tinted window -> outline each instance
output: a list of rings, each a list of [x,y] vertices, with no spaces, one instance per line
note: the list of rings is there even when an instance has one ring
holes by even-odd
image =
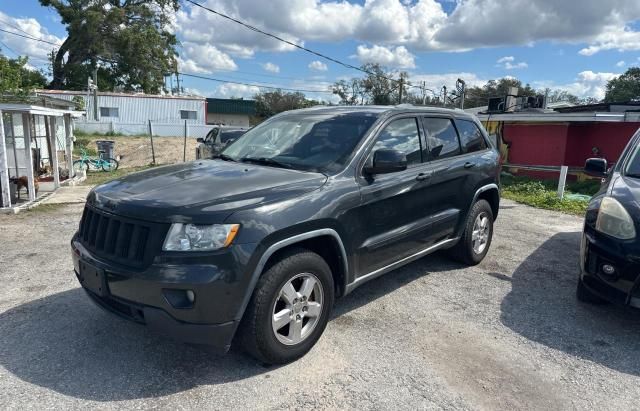
[[[184,110],[180,110],[181,119],[190,120],[196,120],[197,118],[197,113],[196,111]]]
[[[116,107],[100,107],[100,116],[103,117],[119,117],[119,109]]]
[[[465,120],[457,120],[457,125],[463,152],[465,153],[483,150],[487,148],[486,142],[480,130],[474,122]]]
[[[222,144],[226,144],[237,139],[245,133],[245,131],[241,131],[239,130],[237,131],[230,131],[224,132],[220,134],[220,141]]]
[[[392,149],[406,154],[408,165],[417,164],[421,163],[421,148],[417,123],[415,118],[404,118],[393,121],[387,125],[378,137],[373,149],[373,151],[380,149]]]
[[[431,160],[454,156],[460,154],[460,147],[457,134],[451,119],[426,117],[423,122],[427,135],[428,155]]]

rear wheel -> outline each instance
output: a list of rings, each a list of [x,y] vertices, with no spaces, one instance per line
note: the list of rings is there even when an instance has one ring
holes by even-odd
[[[467,218],[465,228],[459,242],[450,251],[450,255],[455,259],[467,265],[477,265],[482,261],[488,252],[492,240],[493,230],[493,213],[490,205],[486,200],[480,199],[472,207]]]
[[[118,161],[112,158],[107,158],[109,159],[104,159],[102,162],[102,170],[106,172],[114,171],[118,169],[119,164]]]
[[[82,171],[87,172],[89,167],[87,162],[82,160],[77,160],[73,162],[73,170],[77,172]]]
[[[264,363],[273,364],[281,364],[290,362],[306,354],[317,342],[325,328],[332,310],[334,297],[334,286],[331,270],[323,258],[312,252],[302,249],[297,249],[285,255],[262,275],[246,310],[239,331],[240,341],[246,351]]]
[[[597,295],[592,292],[586,287],[581,279],[579,279],[576,290],[576,296],[578,300],[585,303],[594,304],[598,305],[607,303],[606,301]]]

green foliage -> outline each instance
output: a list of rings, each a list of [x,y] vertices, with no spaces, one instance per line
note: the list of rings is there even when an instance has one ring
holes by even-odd
[[[330,88],[333,93],[341,98],[340,104],[348,105],[367,104],[385,105],[398,104],[400,101],[400,87],[402,87],[403,102],[407,102],[410,97],[409,89],[410,85],[408,73],[404,72],[397,74],[390,72],[378,63],[369,63],[360,67],[368,73],[364,78],[353,78],[349,80],[341,80],[334,83]]]
[[[10,95],[18,97],[25,97],[30,95],[34,88],[41,88],[45,86],[47,82],[46,78],[40,72],[31,70],[27,68],[28,58],[24,57],[20,57],[16,59],[10,59],[0,53],[0,95]]]
[[[284,111],[310,107],[319,104],[319,102],[314,100],[308,100],[303,93],[297,92],[284,92],[280,90],[276,90],[274,91],[255,95],[254,99],[256,102],[256,116],[266,118]]]
[[[552,210],[560,211],[572,214],[583,215],[589,202],[581,199],[570,199],[566,197],[561,201],[557,196],[557,181],[553,180],[533,180],[526,177],[519,177],[503,173],[501,178],[502,188],[502,196],[509,199],[535,207]],[[565,193],[584,194],[590,196],[596,193],[600,186],[599,180],[588,180],[581,182],[567,182]]]
[[[80,111],[86,110],[85,109],[85,101],[83,97],[81,96],[77,96],[77,95],[72,98],[72,101],[75,105],[75,110]]]
[[[127,91],[143,91],[147,93],[158,93],[163,87],[165,75],[176,71],[176,38],[169,28],[170,20],[179,7],[178,0],[119,1],[107,0],[40,0],[41,5],[56,9],[67,29],[68,36],[53,57],[53,79],[50,86],[56,89],[66,89],[77,90],[85,88],[88,77],[92,77],[93,71],[97,67],[98,86],[100,90],[113,90],[117,88]]]
[[[640,67],[631,67],[623,74],[618,77],[609,80],[606,87],[605,102],[619,102],[640,101]]]

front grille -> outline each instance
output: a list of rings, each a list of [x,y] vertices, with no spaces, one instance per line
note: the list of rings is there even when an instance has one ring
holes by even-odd
[[[125,266],[140,268],[149,264],[153,258],[160,250],[162,240],[167,231],[164,225],[151,223],[125,218],[99,210],[87,205],[84,210],[80,226],[79,236],[80,242],[97,256]]]

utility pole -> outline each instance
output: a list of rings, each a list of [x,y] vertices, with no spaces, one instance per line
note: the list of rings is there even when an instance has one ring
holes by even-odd
[[[442,89],[443,91],[443,107],[446,107],[447,92],[447,88],[446,85],[443,85]]]
[[[179,95],[181,94],[180,81],[179,74],[178,72],[174,73],[176,74],[177,90],[177,95]]]
[[[422,104],[423,106],[426,105],[426,82],[424,81],[423,80],[422,85],[423,100]]]
[[[456,88],[459,94],[460,98],[460,108],[464,110],[464,104],[466,88],[466,84],[465,81],[459,78],[456,83]]]
[[[97,78],[97,73],[98,69],[97,64],[94,66],[93,75],[93,84],[94,116],[94,120],[98,122],[98,98],[97,93],[98,89]]]
[[[399,104],[402,104],[403,92],[404,77],[401,72],[400,76],[399,85]]]

